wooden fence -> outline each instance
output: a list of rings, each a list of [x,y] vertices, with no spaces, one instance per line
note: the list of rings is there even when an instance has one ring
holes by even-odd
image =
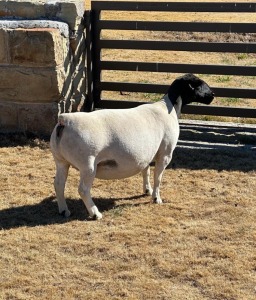
[[[256,42],[219,42],[152,40],[139,40],[107,39],[102,38],[102,31],[107,30],[151,31],[176,32],[223,33],[256,34],[256,23],[208,22],[184,22],[123,20],[121,12],[119,20],[106,20],[101,18],[102,12],[109,11],[123,11],[138,12],[142,11],[167,12],[196,12],[219,13],[255,13],[256,21],[256,3],[238,3],[194,2],[145,2],[91,1],[91,11],[86,12],[85,16],[86,22],[87,44],[88,96],[86,110],[90,110],[94,108],[125,108],[137,106],[142,103],[137,101],[107,100],[102,98],[102,91],[120,91],[150,93],[159,93],[163,94],[167,91],[168,85],[159,84],[103,81],[100,76],[104,70],[143,72],[185,73],[246,76],[256,76],[256,65],[245,66],[229,65],[194,64],[167,62],[158,63],[154,62],[132,61],[107,61],[101,59],[101,53],[103,49],[115,49],[154,50],[175,51],[233,53],[256,54]],[[256,109],[251,107],[245,108],[225,106],[218,106],[188,105],[183,108],[183,113],[194,114],[256,118]],[[226,87],[212,87],[217,97],[247,98],[256,100],[256,88]]]

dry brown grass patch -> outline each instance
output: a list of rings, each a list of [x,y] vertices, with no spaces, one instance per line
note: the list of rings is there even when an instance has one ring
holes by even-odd
[[[88,215],[77,192],[78,174],[72,168],[66,189],[66,193],[72,216],[67,220],[57,214],[57,205],[55,201],[53,188],[54,164],[46,142],[31,141],[25,146],[0,147],[1,174],[0,213],[1,282],[0,287],[0,299],[180,299],[256,299],[256,283],[255,188],[255,152],[246,152],[177,148],[173,162],[176,167],[167,170],[163,178],[162,191],[163,205],[152,205],[149,197],[141,196],[142,184],[140,175],[120,181],[109,181],[96,180],[92,191],[95,201],[105,216],[100,222],[86,221]]]

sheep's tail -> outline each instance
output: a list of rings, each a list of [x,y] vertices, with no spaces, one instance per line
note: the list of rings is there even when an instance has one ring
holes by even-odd
[[[58,139],[60,139],[62,135],[63,130],[65,126],[60,124],[59,124],[56,129],[56,135]]]
[[[58,120],[58,124],[56,128],[56,136],[57,140],[60,140],[61,137],[64,129],[65,127],[63,118],[60,116],[59,116]]]

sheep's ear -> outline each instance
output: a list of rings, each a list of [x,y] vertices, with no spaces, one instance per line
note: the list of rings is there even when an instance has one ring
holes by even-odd
[[[189,85],[190,88],[193,92],[195,89],[190,83]]]
[[[197,88],[204,83],[203,82],[202,80],[198,78],[194,78],[194,79],[190,81],[189,85],[192,89],[193,90]]]

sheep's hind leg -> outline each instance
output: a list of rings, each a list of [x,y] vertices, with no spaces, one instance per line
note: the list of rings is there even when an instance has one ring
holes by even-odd
[[[56,175],[54,180],[54,184],[57,200],[59,212],[62,215],[66,217],[68,217],[70,216],[70,212],[68,209],[66,201],[64,195],[65,184],[67,179],[69,167],[71,167],[69,165],[64,163],[56,162]]]
[[[150,183],[150,166],[149,166],[142,171],[143,181],[143,192],[147,195],[152,195],[153,190]]]
[[[102,214],[99,211],[97,207],[93,201],[91,197],[90,191],[92,186],[93,181],[95,177],[95,172],[82,171],[80,175],[80,182],[78,191],[86,207],[91,218],[95,219],[97,220],[102,218]]]

